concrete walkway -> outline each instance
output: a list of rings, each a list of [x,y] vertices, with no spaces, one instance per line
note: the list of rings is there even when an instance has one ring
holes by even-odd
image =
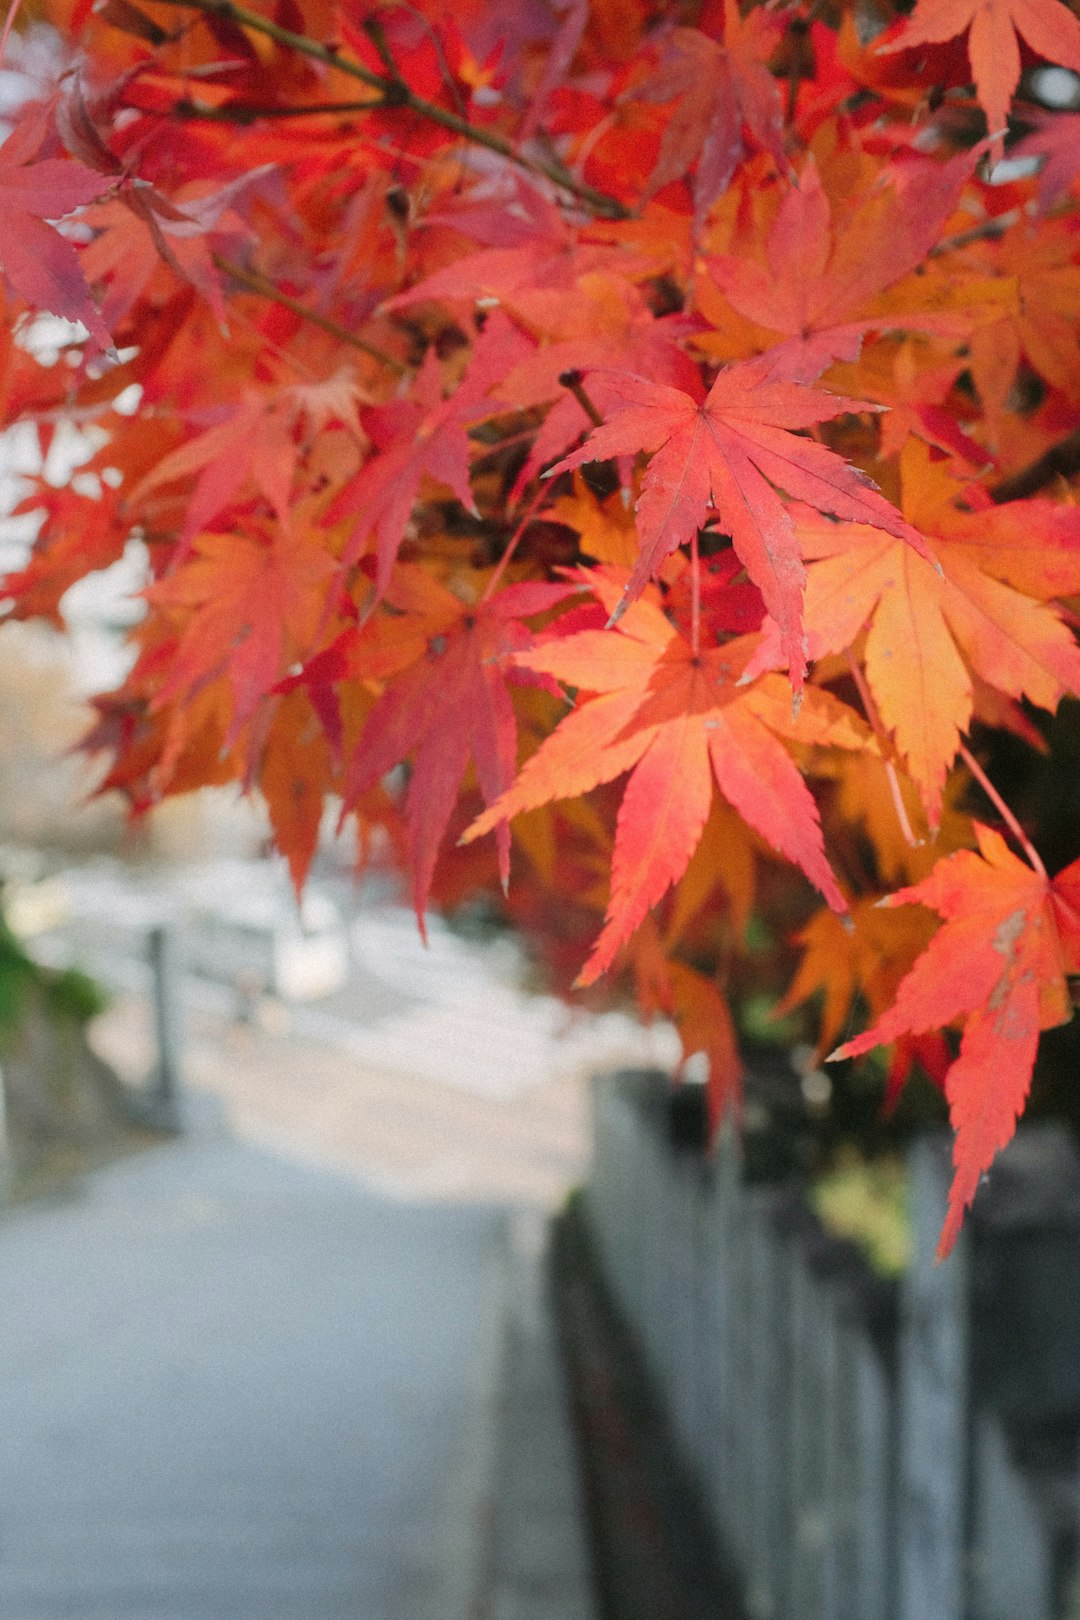
[[[641,1044],[625,1018],[557,1028],[549,1011],[503,984],[496,952],[478,951],[436,931],[429,952],[417,944],[414,921],[393,911],[364,917],[348,990],[308,1008],[260,1000],[241,1023],[235,994],[194,977],[183,984],[185,1112],[192,1132],[89,1179],[68,1202],[0,1212],[0,1620],[589,1620],[593,1614],[580,1487],[543,1279],[547,1221],[589,1162],[586,1072]],[[115,877],[98,915],[75,919],[56,945],[124,990],[94,1029],[94,1047],[131,1085],[143,1085],[158,1059],[141,935],[108,931],[126,893]]]
[[[5,1620],[462,1620],[484,1611],[493,1573],[488,1535],[508,1292],[506,1216],[497,1207],[413,1205],[387,1201],[353,1180],[297,1164],[204,1127],[190,1139],[144,1153],[92,1178],[70,1202],[19,1209],[0,1218],[0,1611]]]

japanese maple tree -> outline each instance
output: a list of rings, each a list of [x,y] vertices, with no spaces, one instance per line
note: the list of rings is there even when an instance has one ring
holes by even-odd
[[[508,0],[47,0],[24,18],[11,0],[0,51],[17,84],[0,155],[4,423],[36,432],[43,456],[65,422],[84,432],[84,462],[67,488],[32,479],[20,505],[40,523],[24,566],[4,580],[6,612],[61,622],[67,588],[134,548],[147,576],[132,665],[85,742],[134,814],[201,785],[234,781],[264,795],[276,840],[301,888],[329,801],[367,849],[377,828],[400,863],[418,912],[483,892],[520,928],[558,986],[626,986],[708,1057],[713,1119],[738,1098],[740,999],[763,927],[803,952],[783,1007],[820,999],[821,1051],[854,1058],[888,1042],[890,1100],[918,1064],[943,1087],[956,1131],[956,1175],[944,1248],[1026,1103],[1040,1031],[1068,1020],[1080,961],[1080,840],[1051,878],[1028,826],[992,781],[996,737],[1044,747],[1037,719],[1080,693],[1080,505],[1080,152],[1076,117],[1030,106],[1040,62],[1080,71],[1080,22],[1065,0],[920,0],[910,17],[861,4]],[[40,340],[45,315],[65,323],[51,347]]]

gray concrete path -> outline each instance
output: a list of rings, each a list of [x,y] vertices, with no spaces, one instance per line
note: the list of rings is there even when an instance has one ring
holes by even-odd
[[[497,1208],[391,1203],[358,1184],[203,1129],[189,1140],[148,1152],[93,1177],[69,1203],[26,1207],[0,1216],[0,1617],[10,1620],[461,1620],[474,1611],[485,1552],[476,1520],[490,1514],[493,1397],[506,1320],[506,1218]]]
[[[550,1227],[537,1211],[520,1210],[512,1217],[510,1239],[512,1259],[508,1305],[508,1330],[492,1481],[492,1531],[487,1579],[476,1620],[594,1620],[595,1610],[582,1489],[563,1373],[556,1345],[547,1272]]]

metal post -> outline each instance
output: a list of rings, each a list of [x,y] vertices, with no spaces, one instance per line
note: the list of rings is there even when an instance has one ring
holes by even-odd
[[[949,1260],[935,1264],[936,1240],[945,1211],[951,1171],[948,1141],[944,1137],[923,1139],[910,1154],[913,1261],[903,1285],[900,1371],[899,1620],[963,1620],[967,1607],[969,1387],[969,1233],[962,1233]]]
[[[6,1083],[2,1067],[0,1069],[0,1204],[6,1202],[11,1196],[14,1177],[10,1138],[8,1129],[7,1114]]]
[[[150,930],[149,953],[153,976],[154,1009],[158,1059],[150,1100],[155,1120],[162,1128],[178,1130],[180,1125],[179,1095],[181,1084],[180,1052],[181,1048],[181,1026],[177,992],[178,982],[175,935],[167,926],[158,924]]]

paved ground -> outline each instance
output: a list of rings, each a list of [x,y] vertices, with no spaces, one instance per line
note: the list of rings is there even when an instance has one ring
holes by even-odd
[[[190,1009],[183,1071],[191,1094],[218,1099],[235,1131],[246,1139],[311,1164],[331,1166],[398,1201],[497,1201],[553,1211],[586,1171],[589,1153],[587,1077],[580,1067],[563,1068],[517,1094],[492,1095],[367,1062],[323,1030],[321,1040],[307,1033],[308,1012],[289,1014],[270,1004],[251,1025],[237,1023],[230,1010]],[[148,1005],[137,996],[119,999],[94,1033],[97,1051],[136,1079],[149,1073],[153,1062],[153,1028]],[[438,1028],[424,1036],[438,1049]]]
[[[591,1610],[578,1479],[540,1275],[546,1216],[582,1172],[589,1153],[580,1049],[545,1070],[536,1053],[552,1049],[550,1031],[521,1045],[532,1067],[517,1082],[495,1083],[508,1058],[499,1046],[484,1059],[483,997],[475,998],[464,1047],[446,1046],[447,995],[415,997],[412,1032],[434,1044],[412,1073],[392,1038],[382,1067],[334,1009],[259,1005],[239,1024],[229,995],[189,997],[185,1054],[192,1133],[93,1176],[66,1201],[25,1206],[0,1217],[0,1615],[5,1620],[590,1620]],[[97,1045],[138,1081],[153,1067],[152,1019],[144,997],[121,996],[97,1033]],[[433,1058],[443,1041],[445,1082]]]
[[[332,998],[296,1005],[262,996],[245,1006],[229,988],[189,974],[182,983],[185,1082],[197,1094],[210,1093],[222,1102],[233,1128],[246,1139],[316,1164],[332,1165],[395,1198],[447,1201],[494,1200],[553,1211],[586,1173],[589,1156],[589,1074],[599,1068],[672,1059],[673,1032],[664,1025],[646,1031],[626,1016],[577,1017],[549,998],[530,996],[513,982],[498,951],[473,948],[433,928],[430,948],[422,946],[412,914],[389,909],[366,915],[350,983]],[[156,1035],[147,992],[121,994],[94,1031],[95,1048],[134,1086],[146,1079],[156,1063]],[[97,965],[87,949],[81,960]]]
[[[492,1391],[504,1333],[505,1216],[494,1208],[405,1208],[349,1183],[222,1138],[149,1151],[92,1179],[83,1197],[49,1208],[25,1207],[0,1225],[0,1291],[6,1320],[0,1353],[0,1614],[11,1620],[310,1620],[348,1615],[371,1620],[465,1620],[475,1586],[492,1446]]]

